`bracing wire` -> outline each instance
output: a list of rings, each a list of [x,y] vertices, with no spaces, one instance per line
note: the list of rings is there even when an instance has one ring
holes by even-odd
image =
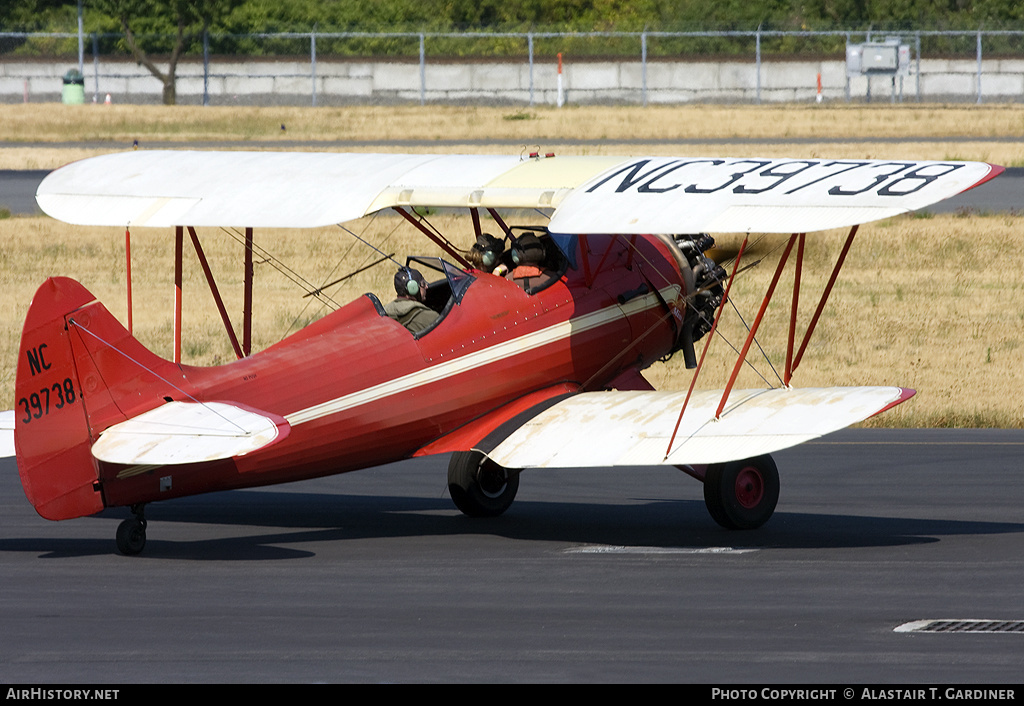
[[[343,281],[348,277],[331,282],[327,282],[308,291],[304,296],[310,299],[297,314],[283,336],[288,335],[302,318],[314,299],[326,305],[320,297],[321,293],[328,288]],[[342,255],[332,270],[326,275],[324,279],[330,278],[337,272],[352,250],[357,246],[354,241]],[[351,234],[359,241],[365,243],[378,252],[382,252],[342,225],[338,224],[341,229]],[[379,261],[359,268],[347,276],[349,277],[361,271],[375,266],[384,260]],[[385,244],[394,234],[398,228],[399,224],[385,237],[381,244]],[[370,227],[380,212],[375,212],[363,230]],[[393,259],[393,257],[385,254],[384,259]]]
[[[782,247],[781,243],[756,260],[745,265],[737,272],[737,276],[760,265],[763,260]],[[784,384],[775,366],[755,336],[754,342],[763,357],[780,383]],[[692,302],[693,297],[711,286],[709,285],[692,293],[685,298],[686,306],[705,321],[708,321]],[[769,388],[773,386],[751,361],[745,359],[743,364],[756,374]],[[715,334],[719,338],[738,355],[740,351],[725,335],[720,328],[715,330]],[[653,266],[639,248],[633,242],[626,240],[627,244],[639,258]],[[739,310],[730,298],[729,303],[741,323],[749,333],[750,328]],[[725,260],[720,264],[724,267],[736,258],[732,257]],[[761,235],[750,247],[756,246],[765,236]],[[653,268],[655,272],[659,272],[657,268]],[[661,276],[668,282],[667,277]]]
[[[737,276],[759,265],[768,257],[782,247],[785,243],[780,243],[756,260],[745,265],[737,272]],[[785,384],[777,369],[755,335],[753,340],[765,361],[774,373],[780,384]],[[749,332],[750,328],[734,302],[730,299],[729,303],[744,328]],[[749,361],[744,360],[745,365],[749,368],[770,387],[772,386],[762,373]],[[738,355],[739,352],[735,346],[727,341],[721,331],[716,331],[717,335],[723,339]],[[750,245],[751,250],[766,236],[762,235]],[[723,266],[733,261],[735,257],[723,260]]]
[[[123,357],[171,387],[197,404],[201,405],[209,411],[238,429],[245,435],[251,433],[232,420],[221,414],[215,409],[207,405],[145,365],[77,322],[72,318],[68,322],[77,329],[85,332]]]
[[[288,279],[308,293],[316,289],[315,285],[310,282],[294,270],[289,267],[263,247],[253,242],[252,247],[264,260],[268,264]],[[234,229],[222,228],[224,232],[241,244],[245,244],[244,237]],[[324,303],[337,309],[341,305],[322,292],[318,297]]]
[[[391,256],[385,253],[374,245],[343,225],[339,224],[340,228],[351,235],[355,238],[375,251],[384,258],[390,260],[396,264],[400,268],[405,267]]]

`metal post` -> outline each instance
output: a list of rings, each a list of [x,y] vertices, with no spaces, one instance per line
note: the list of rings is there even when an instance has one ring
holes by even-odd
[[[845,74],[845,100],[848,104],[851,99],[850,76],[849,68],[847,67]],[[851,39],[850,33],[846,31],[845,38],[845,44],[848,49]]]
[[[865,73],[866,85],[866,102],[871,104],[871,85],[872,87],[871,74],[869,73]],[[871,29],[869,28],[866,34],[865,41],[870,44],[871,41]]]
[[[202,106],[209,106],[209,31],[207,27],[204,27],[203,32],[203,99]]]
[[[921,40],[920,31],[917,31],[915,39],[916,59],[916,98],[917,102],[921,102]]]
[[[83,22],[83,7],[82,0],[78,0],[77,7],[78,49],[78,65],[79,73],[84,75],[84,45]]]
[[[980,28],[977,33],[976,47],[977,57],[977,104],[982,104],[982,33]]]
[[[98,35],[94,32],[92,36],[94,74],[94,94],[93,103],[98,102],[99,88],[99,54]]]
[[[528,46],[529,78],[529,103],[530,107],[533,107],[535,103],[534,88],[534,44],[532,32],[527,34]]]
[[[420,79],[420,106],[425,105],[425,94],[426,90],[425,81],[425,36],[421,32],[419,35],[419,57]]]
[[[312,85],[311,87],[312,103],[313,108],[317,106],[316,71],[316,42],[315,27],[314,31],[310,33],[311,59],[311,79]]]
[[[759,26],[756,32],[756,100],[757,104],[761,104],[761,27]]]
[[[647,88],[647,32],[641,32],[641,57],[642,79],[642,103],[643,107],[647,107],[648,103]]]

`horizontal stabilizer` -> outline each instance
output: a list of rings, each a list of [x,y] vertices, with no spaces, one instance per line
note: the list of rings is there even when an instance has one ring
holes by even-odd
[[[714,417],[723,391],[694,391],[669,451],[669,444],[686,395],[682,392],[639,391],[617,391],[584,393],[565,399],[522,425],[487,455],[505,468],[586,467],[711,464],[744,459],[788,448],[854,424],[909,399],[915,392],[897,387],[840,387],[828,388],[749,390],[733,391],[719,420]]]
[[[174,401],[108,428],[92,447],[92,455],[100,461],[130,465],[176,465],[224,459],[245,455],[273,443],[287,434],[287,423],[231,404],[216,402],[198,403]]]

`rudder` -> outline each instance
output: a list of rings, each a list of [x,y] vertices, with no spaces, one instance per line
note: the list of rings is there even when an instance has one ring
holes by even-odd
[[[173,379],[184,386],[182,369],[146,350],[87,289],[72,279],[59,277],[48,279],[36,293],[28,312],[22,335],[16,379],[15,442],[19,472],[25,493],[39,514],[47,519],[58,520],[94,514],[104,508],[101,471],[91,452],[92,444],[107,427],[162,403]]]
[[[27,315],[20,346],[16,378],[15,443],[19,472],[26,495],[40,515],[48,519],[57,520],[93,514],[103,509],[96,468],[90,452],[92,442],[81,394],[81,387],[74,364],[74,356],[65,316],[96,299],[78,283],[66,278],[50,278],[37,290]]]

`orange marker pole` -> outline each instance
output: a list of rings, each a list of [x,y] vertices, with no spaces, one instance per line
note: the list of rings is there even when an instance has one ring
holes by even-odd
[[[183,226],[176,226],[175,235],[174,291],[173,338],[173,362],[177,364],[181,363],[181,345],[182,335],[181,331],[182,319],[182,271],[183,249]]]
[[[127,327],[129,334],[133,334],[133,316],[132,293],[131,257],[130,244],[130,230],[126,226],[125,237],[126,269],[126,285],[127,307]]]
[[[562,107],[564,103],[564,96],[562,78],[562,54],[560,51],[557,55],[558,64],[557,73],[557,107]]]

